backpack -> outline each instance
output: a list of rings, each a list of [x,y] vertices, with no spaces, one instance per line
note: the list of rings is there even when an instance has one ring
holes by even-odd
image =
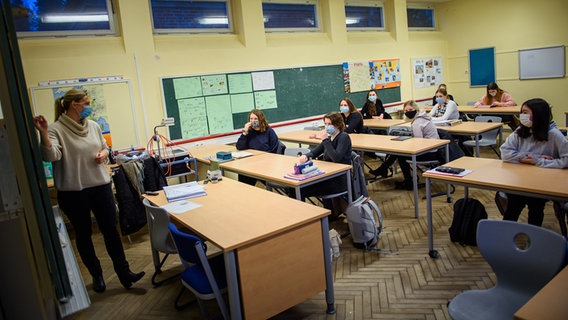
[[[452,242],[457,242],[463,245],[477,246],[476,234],[478,222],[482,219],[487,219],[488,217],[487,213],[483,204],[476,199],[470,198],[466,200],[462,198],[456,201],[454,205],[454,213],[452,223],[449,229],[450,238]]]
[[[349,230],[353,240],[353,244],[356,248],[369,250],[378,242],[379,235],[383,228],[382,221],[382,215],[380,210],[374,201],[364,196],[360,196],[357,200],[353,201],[347,208],[346,213],[348,221]]]

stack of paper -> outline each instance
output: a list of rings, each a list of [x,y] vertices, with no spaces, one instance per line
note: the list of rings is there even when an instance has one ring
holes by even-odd
[[[301,174],[296,174],[293,172],[289,173],[283,176],[286,178],[295,180],[299,180],[299,181],[311,178],[325,173],[325,172],[318,169],[317,170],[311,171],[307,173]]]
[[[233,151],[232,153],[231,151],[232,157],[237,159],[246,157],[254,155],[252,153],[245,151]]]
[[[163,187],[164,192],[168,201],[174,201],[184,199],[197,197],[207,195],[203,186],[198,184],[195,180],[191,182],[168,186]]]

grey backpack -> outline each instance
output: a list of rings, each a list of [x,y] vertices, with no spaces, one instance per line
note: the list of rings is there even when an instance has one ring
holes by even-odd
[[[349,228],[353,241],[353,245],[357,248],[368,250],[371,250],[375,245],[379,239],[379,235],[383,228],[381,211],[374,201],[369,198],[361,196],[356,200],[354,201],[347,207],[346,212]]]

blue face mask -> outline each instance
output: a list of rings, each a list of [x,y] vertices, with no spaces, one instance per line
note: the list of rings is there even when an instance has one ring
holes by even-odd
[[[93,110],[92,111],[92,107],[90,106],[85,105],[83,109],[84,110],[80,112],[79,115],[81,119],[85,119],[91,115]]]
[[[325,127],[325,131],[330,135],[332,135],[336,133],[336,130],[334,126],[332,125],[326,125]]]
[[[370,96],[369,95],[368,100],[372,102],[376,101],[377,97],[375,96]]]
[[[348,113],[349,111],[349,107],[347,106],[340,106],[340,112],[343,113]]]
[[[436,98],[436,102],[439,104],[443,104],[445,102],[445,98],[441,97],[442,98]]]

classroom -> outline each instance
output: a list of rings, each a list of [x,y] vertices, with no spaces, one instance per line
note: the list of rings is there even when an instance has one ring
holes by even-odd
[[[430,104],[438,83],[443,82],[460,106],[470,104],[485,94],[485,86],[470,86],[470,50],[494,48],[495,81],[514,98],[518,105],[531,98],[543,98],[551,105],[553,118],[559,127],[568,127],[568,78],[564,76],[551,78],[521,79],[519,50],[568,46],[568,2],[561,0],[530,1],[526,0],[477,1],[461,0],[282,0],[227,0],[231,24],[230,32],[154,33],[152,1],[111,0],[117,35],[56,37],[19,37],[17,43],[25,87],[21,87],[27,113],[45,115],[49,123],[53,122],[53,98],[56,90],[78,84],[88,84],[106,106],[113,150],[145,148],[156,131],[190,149],[215,144],[235,144],[249,111],[217,113],[233,119],[208,120],[209,129],[197,129],[204,123],[187,125],[192,117],[171,106],[176,83],[225,75],[232,79],[245,75],[274,74],[278,107],[265,109],[267,120],[279,135],[321,122],[323,113],[339,111],[338,102],[343,97],[350,96],[359,109],[365,102],[364,92],[344,93],[343,64],[394,59],[400,67],[400,86],[376,90],[388,112],[397,117],[404,101],[415,100],[422,106]],[[432,199],[436,245],[442,257],[439,261],[428,257],[426,209],[429,203],[416,197],[425,195],[424,189],[406,193],[401,201],[392,189],[375,181],[368,189],[381,209],[388,213],[398,209],[381,200],[395,198],[404,205],[404,218],[385,215],[385,223],[420,238],[415,249],[393,234],[381,244],[400,250],[401,255],[395,256],[346,250],[341,262],[333,261],[337,315],[326,315],[326,297],[322,291],[307,297],[305,302],[278,315],[274,319],[362,319],[381,318],[428,319],[450,319],[446,303],[454,296],[467,289],[491,287],[496,280],[476,248],[455,248],[447,236],[447,227],[451,222],[452,205],[439,198]],[[136,309],[147,303],[145,311],[166,318],[201,317],[197,305],[176,314],[173,304],[180,282],[167,286],[160,303],[137,299],[153,289],[150,280],[153,267],[147,257],[145,262],[133,260],[131,264],[146,271],[143,287],[132,289],[136,293],[124,298],[117,277],[107,279],[111,294],[102,296],[90,291],[91,307],[68,318],[93,318],[98,315],[143,318],[145,314]],[[33,318],[54,318],[57,311],[46,303],[54,299],[48,272],[48,254],[23,256],[16,263],[32,281],[24,282],[31,306],[2,304],[2,309],[9,314],[27,315]],[[318,26],[317,30],[277,32],[264,30],[263,3],[309,3],[317,8]],[[384,26],[381,30],[359,30],[346,27],[345,5],[381,6]],[[420,270],[417,275],[406,271],[367,290],[340,304],[339,300],[354,285],[368,286],[353,278],[365,277],[366,272],[396,273],[402,270]],[[440,62],[441,82],[418,86],[413,62],[422,59],[435,59]],[[433,9],[435,28],[408,29],[407,8]],[[455,275],[454,283],[448,285],[449,297],[427,300],[428,290],[443,290],[445,282],[426,284],[444,272]],[[3,86],[1,118],[3,127],[21,115],[7,100],[14,93]],[[22,160],[31,153],[18,147],[11,161],[17,178],[22,181],[32,160]],[[22,252],[31,252],[43,248],[42,237],[23,231],[18,234],[26,244]],[[500,219],[490,191],[475,191],[472,187],[469,194],[484,200],[490,217]],[[145,247],[123,241],[128,256],[150,254],[147,234],[137,239],[146,242]],[[299,74],[312,72],[326,81],[309,86],[306,82],[290,90]],[[27,186],[20,190],[24,199],[49,196],[45,190]],[[450,266],[454,262],[443,259],[450,254],[463,255],[462,266],[470,273],[461,274]],[[543,226],[558,233],[558,226],[549,201]],[[97,246],[107,274],[112,274],[112,267],[99,234]],[[30,217],[30,222],[19,222],[24,230],[37,230],[42,221]],[[108,302],[116,294],[125,303],[134,304],[125,308]],[[174,117],[177,126],[156,128],[168,117]],[[8,290],[19,286],[15,277],[0,295],[4,302]],[[340,79],[337,86],[324,83],[336,75]],[[454,201],[463,195],[462,186],[457,186]],[[485,269],[485,275],[475,278],[475,268]],[[413,254],[412,262],[405,260],[403,253]],[[89,273],[83,273],[87,287],[90,283]],[[200,180],[205,178],[205,166],[200,171]],[[218,310],[214,302],[209,307],[214,313]],[[504,125],[505,137],[512,132]],[[3,78],[8,79],[8,72],[3,69]],[[8,278],[4,267],[2,279]],[[258,99],[275,97],[258,95]],[[183,131],[183,120],[189,131]],[[196,95],[206,100],[205,93]],[[464,282],[457,290],[456,282]]]

